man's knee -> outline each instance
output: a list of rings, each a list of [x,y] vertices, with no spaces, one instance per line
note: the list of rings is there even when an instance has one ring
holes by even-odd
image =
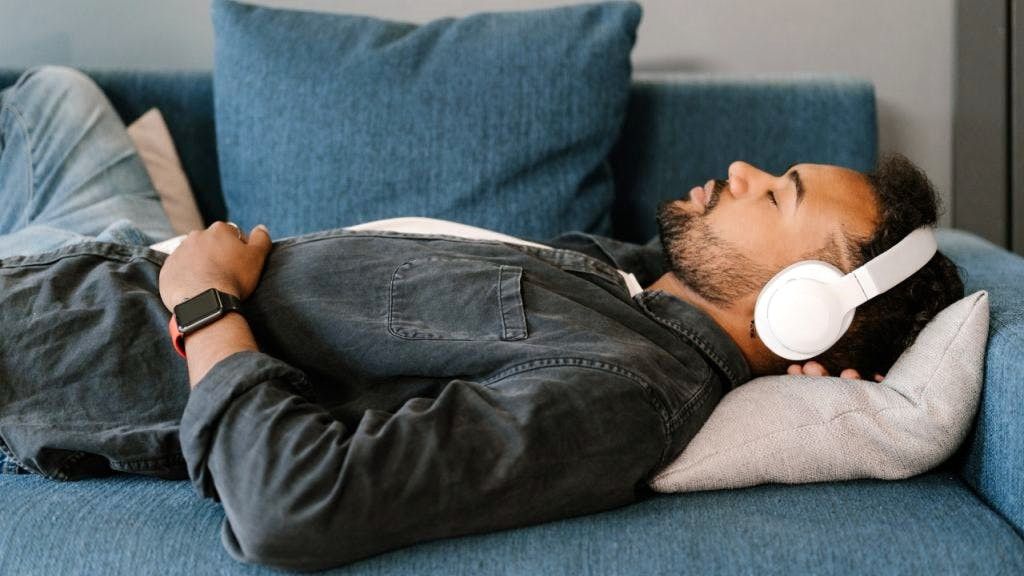
[[[102,91],[90,77],[80,71],[70,67],[55,65],[42,65],[25,70],[15,85],[15,97],[22,102],[20,108],[24,109],[33,107],[46,109],[50,112],[72,110],[80,113],[106,104],[106,98]]]
[[[89,76],[74,68],[58,65],[41,65],[27,69],[19,79],[18,84],[52,90],[94,91],[99,90],[95,83]]]

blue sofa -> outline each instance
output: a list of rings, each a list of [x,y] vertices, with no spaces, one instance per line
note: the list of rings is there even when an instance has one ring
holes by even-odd
[[[430,542],[373,557],[327,573],[361,574],[1024,574],[1024,368],[1024,260],[965,231],[941,230],[939,247],[963,269],[967,293],[983,288],[990,292],[992,317],[984,387],[979,416],[961,450],[935,470],[901,481],[867,480],[796,485],[764,485],[746,489],[663,495],[653,493],[637,504],[602,513],[508,531]],[[634,78],[626,124],[610,159],[618,194],[611,210],[615,237],[641,243],[655,235],[655,205],[710,177],[722,177],[730,160],[744,159],[775,172],[796,161],[832,163],[863,170],[871,166],[876,155],[876,117],[873,88],[863,81],[821,76],[747,79],[663,74]],[[220,530],[223,514],[219,504],[198,498],[188,482],[124,475],[59,484],[33,475],[0,475],[0,574],[274,574],[278,570],[235,562],[221,547]],[[154,105],[164,113],[205,219],[210,221],[227,217],[218,174],[210,72],[89,72],[104,89],[127,124]],[[0,71],[0,86],[10,85],[21,71]]]

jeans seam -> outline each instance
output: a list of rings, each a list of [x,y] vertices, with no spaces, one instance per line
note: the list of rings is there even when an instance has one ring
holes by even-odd
[[[110,261],[129,263],[140,259],[148,261],[159,266],[164,265],[167,255],[144,246],[131,246],[110,242],[90,240],[77,243],[57,248],[43,253],[13,256],[8,258],[0,259],[0,268],[13,269],[34,266],[48,266],[66,258],[86,256],[99,258]],[[119,250],[128,250],[129,253],[115,253]],[[94,250],[98,245],[103,251]]]
[[[503,331],[503,340],[520,340],[528,337],[521,291],[521,277],[523,272],[522,267],[511,265],[499,265],[498,304],[501,316]],[[502,291],[506,281],[514,285],[510,291]],[[512,328],[508,327],[510,322],[516,324]],[[511,300],[510,304],[505,303],[507,298]],[[506,308],[515,308],[507,311]]]
[[[681,335],[685,336],[689,340],[699,348],[705,355],[709,357],[731,382],[737,381],[738,377],[728,365],[726,361],[714,351],[706,341],[694,332],[678,322],[667,318],[663,318],[652,310],[646,305],[645,298],[651,299],[662,296],[663,292],[643,292],[638,300],[643,309],[647,311],[650,317]]]
[[[668,424],[670,432],[674,432],[682,421],[691,414],[694,409],[704,400],[710,391],[711,387],[711,372],[709,371],[708,376],[699,386],[698,390],[669,418]]]
[[[151,456],[127,459],[115,460],[110,460],[111,467],[117,467],[123,469],[128,469],[134,471],[150,471],[158,469],[165,469],[174,464],[186,463],[184,455],[179,452],[157,456]]]
[[[503,267],[499,265],[497,272],[498,273],[497,288],[497,303],[501,318],[502,328],[502,339],[508,339],[509,335],[509,331],[506,323],[505,316],[506,316],[502,299]]]
[[[138,154],[133,150],[125,150],[112,158],[107,162],[98,166],[92,166],[92,170],[78,182],[68,188],[79,188],[109,170],[116,165]],[[124,196],[133,197],[129,190],[122,189]]]
[[[25,205],[25,225],[29,224],[28,212],[33,203],[37,186],[35,180],[35,155],[34,151],[35,145],[32,132],[28,128],[28,124],[21,110],[12,103],[6,101],[0,109],[0,117],[5,110],[10,110],[15,121],[24,133],[28,142],[28,179],[29,189],[28,200]]]

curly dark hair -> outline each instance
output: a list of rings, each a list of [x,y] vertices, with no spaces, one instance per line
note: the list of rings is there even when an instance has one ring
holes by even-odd
[[[813,359],[823,365],[830,374],[837,375],[845,368],[855,368],[863,378],[870,380],[875,373],[885,374],[903,351],[913,343],[921,330],[938,312],[964,296],[964,285],[956,265],[941,252],[937,252],[925,266],[895,287],[859,306],[849,329],[840,340],[827,351]],[[941,206],[932,184],[923,171],[901,154],[894,153],[883,156],[872,171],[865,173],[879,203],[880,223],[871,238],[848,240],[846,251],[854,268],[884,252],[921,225],[936,225]],[[833,257],[830,262],[842,267]]]

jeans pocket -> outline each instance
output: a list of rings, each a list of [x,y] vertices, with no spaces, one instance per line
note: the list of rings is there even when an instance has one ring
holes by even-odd
[[[392,277],[388,321],[389,333],[407,339],[450,340],[525,340],[528,335],[521,289],[522,267],[466,258],[428,257],[411,259],[398,266]]]

